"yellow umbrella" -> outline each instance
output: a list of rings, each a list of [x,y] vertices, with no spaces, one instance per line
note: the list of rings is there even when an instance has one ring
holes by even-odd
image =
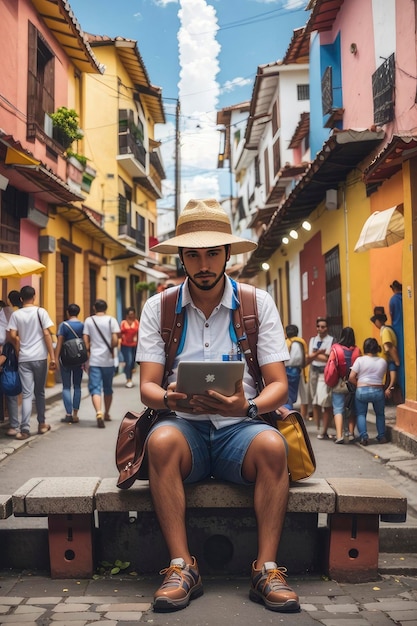
[[[43,264],[35,260],[25,256],[0,252],[0,278],[14,278],[23,277],[43,272],[46,268]]]

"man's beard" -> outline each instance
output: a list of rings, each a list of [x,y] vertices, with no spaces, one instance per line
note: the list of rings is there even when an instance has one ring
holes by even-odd
[[[190,276],[186,271],[186,275],[189,277],[188,278],[193,285],[200,290],[205,291],[209,291],[213,289],[220,281],[224,276],[227,260],[224,265],[223,270],[217,277],[214,281],[214,282],[208,285],[204,284],[199,284],[194,277]],[[203,274],[202,277],[204,276]]]

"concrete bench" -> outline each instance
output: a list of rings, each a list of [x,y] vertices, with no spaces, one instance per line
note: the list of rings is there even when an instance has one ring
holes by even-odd
[[[13,494],[13,513],[17,516],[48,516],[48,534],[51,574],[52,578],[63,578],[90,577],[94,569],[93,557],[95,493],[101,479],[97,477],[55,478],[32,478]]]
[[[6,519],[11,516],[13,511],[12,508],[12,496],[8,495],[4,495],[0,494],[0,519]]]
[[[167,562],[168,555],[152,506],[148,483],[142,480],[126,491],[118,490],[115,478],[36,478],[29,481],[13,495],[14,515],[48,516],[51,576],[55,578],[88,577],[93,573],[94,562],[122,560],[129,561],[138,574],[153,573]],[[407,503],[405,497],[382,480],[366,479],[312,479],[291,485],[282,538],[278,554],[278,561],[287,565],[291,575],[312,572],[326,573],[340,582],[353,582],[375,580],[378,574],[379,516],[395,516],[396,521],[405,521]],[[202,574],[245,574],[256,555],[256,522],[253,511],[253,488],[213,480],[186,486],[187,504],[187,523],[192,552],[197,558]],[[318,522],[319,513],[327,516],[327,527],[320,528]]]

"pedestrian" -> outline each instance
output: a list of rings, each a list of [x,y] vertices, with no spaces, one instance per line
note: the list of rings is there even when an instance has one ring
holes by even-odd
[[[141,399],[144,404],[159,410],[166,410],[165,416],[152,427],[147,443],[149,482],[155,511],[170,554],[170,565],[163,571],[165,578],[154,597],[154,611],[174,611],[185,607],[204,592],[196,558],[191,555],[187,539],[184,483],[194,483],[210,477],[231,482],[255,485],[254,507],[258,526],[258,552],[252,564],[249,598],[274,611],[299,611],[299,599],[285,580],[286,570],[275,563],[286,509],[289,488],[285,443],[279,432],[261,419],[259,415],[279,408],[287,398],[288,390],[284,362],[289,356],[279,315],[273,300],[266,291],[256,289],[259,320],[258,355],[265,386],[258,396],[255,384],[246,365],[243,384],[239,384],[233,396],[227,397],[213,391],[191,397],[191,409],[179,408],[179,402],[187,397],[175,391],[178,361],[215,361],[241,358],[230,320],[233,308],[239,306],[231,279],[224,273],[230,255],[253,251],[257,247],[254,242],[232,235],[230,221],[222,206],[214,199],[189,201],[178,218],[175,237],[156,245],[152,250],[166,254],[178,253],[187,278],[181,287],[179,305],[185,309],[186,323],[179,354],[168,377],[168,389],[162,387],[165,363],[165,349],[160,327],[160,293],[147,300],[141,315],[137,360],[141,366],[140,387]]]
[[[12,311],[15,310],[22,308],[22,302],[20,294],[20,292],[16,290],[11,290],[8,294],[8,301],[10,304],[11,309],[12,307]]]
[[[377,443],[386,443],[385,415],[384,379],[387,369],[387,361],[378,355],[381,350],[381,348],[375,338],[368,338],[364,341],[363,350],[364,356],[358,357],[353,364],[351,370],[349,377],[349,381],[356,386],[355,399],[355,403],[357,415],[357,425],[361,445],[367,446],[369,442],[366,423],[368,404],[372,403],[376,418],[377,438]]]
[[[126,381],[125,388],[133,388],[132,376],[132,372],[135,365],[135,361],[137,348],[139,327],[139,321],[136,316],[135,308],[131,307],[127,307],[125,314],[125,318],[120,325],[120,347],[125,365],[124,370]]]
[[[67,321],[61,323],[58,329],[55,359],[60,368],[63,390],[62,395],[64,406],[66,412],[65,417],[61,419],[61,422],[68,423],[79,423],[79,418],[78,414],[81,400],[81,384],[83,373],[83,368],[81,364],[70,368],[65,366],[60,360],[62,347],[65,342],[72,339],[76,336],[82,339],[83,335],[84,324],[77,318],[80,312],[80,308],[77,304],[73,303],[67,307]]]
[[[298,337],[298,326],[290,324],[285,327],[287,349],[289,350],[290,357],[289,360],[285,362],[288,385],[288,400],[285,406],[290,409],[292,409],[297,400],[301,373],[305,366],[307,350],[307,346],[304,340],[300,337]]]
[[[402,285],[399,281],[395,280],[389,285],[393,292],[393,294],[389,301],[389,312],[391,319],[391,326],[395,333],[397,340],[397,346],[399,359],[398,376],[398,383],[400,386],[402,392],[403,400],[405,397],[405,382],[404,339],[403,313]]]
[[[1,393],[2,410],[3,409],[4,395],[6,398],[6,403],[9,420],[9,427],[6,432],[6,436],[15,438],[19,431],[18,404],[19,394],[15,395],[10,395]],[[7,360],[10,353],[10,348],[13,352],[13,347],[11,343],[7,342],[0,346],[0,371]]]
[[[16,439],[27,439],[30,435],[30,420],[32,409],[32,399],[34,395],[37,413],[38,429],[38,434],[44,434],[50,430],[50,425],[46,424],[45,417],[46,404],[45,399],[45,388],[48,370],[48,354],[49,356],[49,369],[54,371],[56,367],[54,351],[50,329],[54,324],[46,310],[34,304],[36,293],[32,286],[24,286],[20,291],[20,297],[22,304],[22,308],[15,310],[11,315],[8,326],[11,341],[15,349],[18,359],[18,369],[22,387],[22,415],[20,427],[16,435]]]
[[[360,351],[355,342],[355,337],[354,330],[350,327],[343,327],[340,339],[332,345],[328,362],[332,361],[336,361],[339,378],[337,385],[332,388],[332,403],[334,420],[336,432],[336,437],[334,441],[337,444],[343,444],[345,440],[344,437],[344,420],[346,414],[348,418],[348,430],[347,434],[349,441],[354,441],[355,437],[354,433],[356,421],[355,409],[352,402],[350,407],[346,406],[349,399],[350,401],[349,391],[347,383],[349,377],[351,366],[360,355]]]
[[[387,401],[391,400],[394,389],[397,382],[397,373],[400,365],[399,356],[397,348],[397,338],[395,332],[391,326],[386,325],[387,317],[383,307],[374,307],[374,314],[370,319],[379,330],[382,347],[382,356],[387,362],[387,374],[385,382],[385,396]]]
[[[89,359],[89,391],[96,414],[97,428],[105,428],[105,421],[111,421],[110,410],[113,393],[114,359],[114,350],[118,345],[120,328],[116,319],[106,313],[108,304],[102,299],[97,299],[94,305],[94,315],[87,317],[84,323],[83,337],[90,354]],[[104,396],[104,414],[102,410],[102,391]]]
[[[309,396],[313,411],[313,418],[318,430],[322,421],[322,429],[317,436],[318,439],[322,440],[331,438],[328,433],[332,415],[332,407],[331,388],[328,387],[324,379],[324,368],[329,356],[334,339],[328,332],[327,318],[323,316],[319,316],[316,321],[317,334],[309,339],[309,348],[306,363],[310,365],[309,372]]]

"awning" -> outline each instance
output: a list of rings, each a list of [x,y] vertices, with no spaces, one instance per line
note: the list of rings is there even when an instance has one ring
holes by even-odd
[[[385,210],[372,213],[363,226],[360,236],[354,250],[356,252],[363,252],[375,248],[388,247],[404,239],[404,229],[403,204]]]
[[[82,200],[84,199],[84,195],[72,190],[69,185],[49,168],[35,157],[10,135],[6,135],[0,129],[0,173],[6,177],[11,185],[23,192],[35,194],[38,199],[52,204]]]
[[[95,240],[114,251],[115,255],[117,254],[126,253],[126,248],[122,243],[112,237],[98,224],[94,217],[94,212],[87,207],[84,206],[81,208],[71,205],[65,206],[56,206],[57,213],[62,216],[65,220],[69,222]]]
[[[408,159],[417,157],[417,135],[393,135],[390,140],[367,167],[363,170],[363,179],[366,184],[378,184],[383,182],[401,170],[404,162]]]
[[[155,270],[145,265],[138,263],[136,263],[133,267],[138,270],[143,272],[149,276],[158,280],[164,280],[170,277],[169,276],[169,275],[163,272]]]

